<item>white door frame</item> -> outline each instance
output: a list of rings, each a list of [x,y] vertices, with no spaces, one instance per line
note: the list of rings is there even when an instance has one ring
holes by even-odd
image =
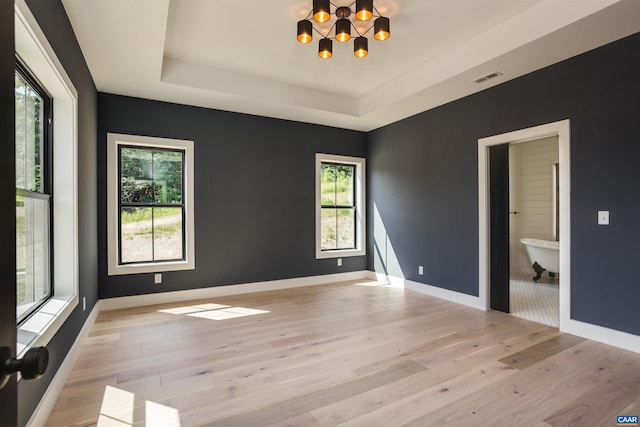
[[[569,119],[484,138],[478,139],[479,227],[479,298],[481,306],[486,310],[490,309],[489,297],[490,285],[490,252],[489,229],[490,225],[489,202],[489,183],[488,152],[490,146],[508,143],[520,143],[552,136],[558,136],[559,141],[560,227],[560,262],[561,284],[559,288],[559,329],[564,332],[569,327],[570,319],[570,295],[571,285],[570,252],[570,124]]]

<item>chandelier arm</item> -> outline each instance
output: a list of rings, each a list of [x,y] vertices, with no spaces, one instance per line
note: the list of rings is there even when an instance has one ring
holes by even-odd
[[[375,4],[372,4],[373,8],[373,9],[378,15],[373,14],[374,17],[381,17],[384,16],[380,14],[380,13],[375,6]]]
[[[374,28],[374,25],[369,26],[363,33],[360,33],[355,25],[354,26],[352,22],[352,27],[356,32],[358,35],[359,36],[363,37],[364,36],[373,28]]]
[[[355,25],[354,25],[353,21],[350,20],[351,26],[355,31],[358,35],[358,36],[362,36],[364,35],[360,33]],[[365,33],[366,35],[366,32]]]
[[[365,33],[360,34],[357,30],[356,28],[356,31],[361,36],[366,36],[366,35],[374,26],[375,25],[371,25],[366,31],[363,32]]]
[[[312,24],[312,29],[324,38],[331,38],[329,36],[334,28],[336,24],[334,23],[329,30],[326,35],[324,34],[314,26]]]

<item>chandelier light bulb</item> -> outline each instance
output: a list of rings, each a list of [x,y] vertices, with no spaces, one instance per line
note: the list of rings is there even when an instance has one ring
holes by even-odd
[[[343,42],[348,41],[351,37],[350,33],[351,29],[351,22],[347,19],[343,18],[338,20],[336,23],[336,40]]]
[[[298,22],[297,29],[297,40],[301,43],[307,43],[311,42],[313,38],[312,35],[312,25],[311,21],[307,20],[302,20]]]
[[[314,20],[320,23],[326,22],[331,18],[330,7],[330,0],[313,0],[313,16]]]
[[[354,55],[361,58],[367,56],[368,54],[368,39],[365,37],[360,36],[360,37],[355,38],[354,43]]]
[[[331,39],[327,38],[322,38],[319,43],[319,47],[318,56],[324,59],[328,59],[332,57],[332,45],[333,41]]]
[[[390,23],[389,18],[385,17],[378,17],[374,22],[374,38],[381,41],[386,40],[390,35]]]
[[[367,21],[372,18],[373,14],[373,0],[356,0],[356,19],[363,21]]]

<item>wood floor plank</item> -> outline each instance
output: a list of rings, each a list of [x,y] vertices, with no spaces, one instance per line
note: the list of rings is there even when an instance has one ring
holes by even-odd
[[[592,351],[586,352],[588,357],[583,359],[575,357],[575,352],[570,351],[565,354],[567,362],[576,364],[575,368],[570,369],[561,379],[554,384],[550,384],[546,387],[528,391],[524,399],[517,401],[511,401],[509,406],[505,409],[492,420],[495,424],[510,425],[529,425],[542,420],[546,420],[552,414],[566,407],[568,402],[611,378],[625,363],[625,357],[619,354],[620,350],[611,348],[597,344]],[[598,352],[597,347],[604,348],[603,352]],[[489,426],[487,422],[478,424]],[[584,425],[599,425],[586,423]],[[584,345],[590,345],[595,343],[587,343]]]
[[[264,408],[219,420],[211,423],[212,427],[263,425],[271,425],[310,411],[326,404],[335,402],[397,380],[424,371],[424,367],[415,362],[405,362],[400,364],[391,366],[379,372],[374,373],[323,389],[284,401]]]
[[[484,388],[504,378],[512,375],[513,368],[498,362],[494,361],[462,374],[441,382],[436,385],[417,392],[400,400],[389,403],[373,411],[339,424],[341,426],[348,426],[401,425],[410,422],[424,414],[449,405],[476,391]]]
[[[549,357],[575,345],[585,339],[567,334],[563,334],[554,337],[501,359],[500,361],[517,369],[524,369]]]
[[[640,362],[635,362],[618,369],[609,377],[607,382],[602,382],[569,403],[563,408],[544,420],[548,424],[555,427],[566,426],[602,425],[613,423],[614,419],[610,414],[615,413],[621,415],[628,406],[640,400]]]
[[[526,414],[529,408],[541,408],[545,411],[553,410],[553,406],[547,407],[541,406],[551,398],[559,397],[557,404],[565,399],[569,400],[581,390],[570,386],[579,386],[581,380],[587,378],[590,372],[597,371],[597,365],[606,355],[608,347],[587,342],[583,342],[525,369],[513,369],[514,374],[483,389],[469,394],[453,404],[417,418],[406,425],[421,426],[426,421],[443,426],[476,425],[480,426],[509,425],[526,425],[527,423],[520,424],[513,420]],[[543,420],[547,417],[543,415],[531,421]]]
[[[367,392],[356,395],[338,402],[311,412],[321,425],[325,426],[338,424],[372,411],[390,403],[394,402],[445,382],[470,371],[481,363],[487,363],[498,358],[506,352],[514,352],[548,338],[548,334],[558,334],[550,328],[531,325],[536,328],[536,332],[508,340],[504,343],[498,343],[486,349],[478,350],[474,347],[467,353],[458,353],[454,359],[442,360],[438,365],[434,361],[427,365],[426,371]],[[433,353],[435,354],[449,350],[445,349],[440,351],[434,348]]]
[[[607,425],[624,411],[638,412],[639,391],[636,386],[640,355],[564,334],[554,329],[496,312],[485,312],[396,288],[384,286],[364,286],[351,282],[239,295],[102,312],[92,330],[48,420],[47,427],[123,425],[150,427],[158,420],[182,427],[209,425],[259,426],[408,425],[479,425],[521,425],[545,427],[574,423],[576,419]]]

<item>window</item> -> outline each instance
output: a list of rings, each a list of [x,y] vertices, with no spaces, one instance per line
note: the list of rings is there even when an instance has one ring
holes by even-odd
[[[145,148],[139,148],[121,145],[119,149],[119,183],[120,187],[119,230],[119,264],[154,262],[159,261],[183,261],[185,257],[183,236],[184,232],[183,173],[183,163],[184,153],[179,150],[164,150]]]
[[[17,61],[15,75],[15,144],[16,180],[16,284],[17,288],[16,315],[19,324],[23,321],[52,295],[52,287],[50,269],[51,237],[50,227],[52,182],[50,149],[51,99],[27,69]]]
[[[321,251],[344,249],[354,249],[356,245],[356,238],[355,215],[356,211],[355,200],[355,165],[322,162],[320,176],[321,184],[321,219],[320,223],[321,235]]]
[[[108,133],[108,177],[109,211],[108,216],[109,232],[109,275],[194,269],[193,232],[193,141],[188,141]]]
[[[365,160],[360,158],[322,154],[316,154],[316,258],[327,258],[365,255],[365,175]]]
[[[17,315],[18,322],[17,346],[18,358],[31,347],[46,345],[61,327],[77,306],[79,300],[78,277],[78,227],[77,178],[78,164],[77,149],[78,95],[76,90],[24,0],[15,0],[15,50],[20,63],[17,67],[15,94],[23,100],[16,99],[16,190],[17,284],[18,288]]]

